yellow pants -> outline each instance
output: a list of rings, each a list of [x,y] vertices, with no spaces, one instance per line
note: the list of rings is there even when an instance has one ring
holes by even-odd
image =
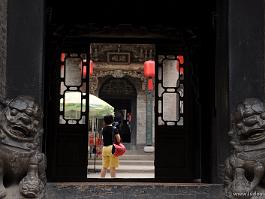
[[[111,168],[117,168],[119,165],[119,158],[114,156],[113,157],[112,150],[112,145],[108,145],[110,146],[103,146],[102,153],[102,167],[106,169]]]

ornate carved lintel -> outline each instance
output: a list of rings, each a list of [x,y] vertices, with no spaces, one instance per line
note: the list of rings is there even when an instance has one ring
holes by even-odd
[[[146,60],[150,59],[154,59],[155,47],[153,44],[122,44],[112,43],[108,44],[104,43],[94,43],[92,44],[91,45],[91,56],[94,61],[99,62],[111,64],[120,64],[127,65],[131,63],[142,63]]]
[[[95,71],[90,79],[90,83],[89,87],[90,93],[95,94],[95,93],[98,88],[98,78],[102,77],[111,76],[115,78],[121,78],[126,77],[126,76],[140,79],[140,80],[143,84],[145,81],[145,79],[142,71],[131,71],[117,70],[101,71],[97,70],[99,71]],[[145,89],[145,85],[143,88]]]

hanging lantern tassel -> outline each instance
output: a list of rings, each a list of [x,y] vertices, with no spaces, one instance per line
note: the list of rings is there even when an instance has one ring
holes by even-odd
[[[180,74],[181,76],[184,75],[184,68],[182,66],[180,69]]]
[[[153,82],[151,78],[149,79],[148,80],[148,91],[152,91],[153,89]]]
[[[177,62],[176,67],[177,72],[181,75],[180,76],[184,75],[184,68],[183,67],[179,67],[179,62]]]
[[[91,73],[89,73],[91,77],[93,73],[93,70],[94,64],[92,60],[90,60],[89,72]]]

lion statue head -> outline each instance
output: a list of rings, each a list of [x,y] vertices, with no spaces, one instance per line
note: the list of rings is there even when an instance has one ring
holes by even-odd
[[[261,100],[254,98],[248,98],[238,105],[236,110],[232,117],[232,123],[234,131],[233,132],[241,145],[247,145],[245,144],[251,145],[258,144],[264,142],[265,138],[265,108],[264,104]]]
[[[32,97],[28,96],[19,96],[9,100],[1,100],[2,108],[0,115],[0,136],[4,140],[12,140],[18,143],[33,143],[38,142],[37,140],[40,135],[41,129],[42,110],[36,101]]]

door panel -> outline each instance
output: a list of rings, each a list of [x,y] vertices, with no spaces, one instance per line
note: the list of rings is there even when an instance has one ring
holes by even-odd
[[[57,62],[56,79],[52,80],[56,82],[56,86],[53,91],[52,96],[52,102],[54,110],[52,110],[54,113],[49,120],[53,128],[49,132],[49,139],[51,144],[49,146],[49,154],[48,168],[49,178],[55,181],[82,180],[87,178],[87,164],[88,118],[88,79],[86,71],[90,68],[87,63],[88,54],[84,53],[76,53],[68,52],[66,53],[61,53],[60,61]]]
[[[193,119],[192,106],[192,100],[190,79],[189,75],[190,71],[188,64],[186,53],[180,50],[177,45],[167,44],[165,45],[161,44],[156,46],[157,56],[156,65],[157,63],[156,72],[156,87],[155,110],[155,146],[156,150],[155,157],[155,177],[158,179],[191,180],[196,178],[195,169],[197,163],[194,151],[193,142],[192,117]]]

